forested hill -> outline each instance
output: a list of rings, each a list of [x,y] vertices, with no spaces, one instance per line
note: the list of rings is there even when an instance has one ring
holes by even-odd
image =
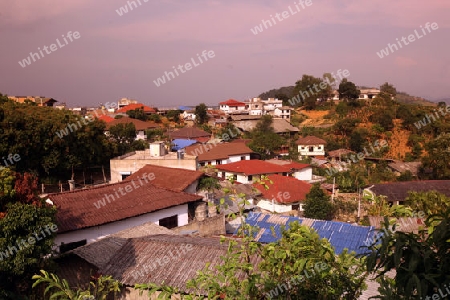
[[[277,98],[281,99],[286,98],[292,98],[293,96],[295,86],[286,86],[276,89],[272,89],[268,91],[261,93],[258,97],[263,99],[272,98]],[[412,96],[405,92],[398,92],[396,98],[398,102],[406,104],[432,106],[436,105],[436,103],[425,99],[421,97]],[[446,99],[449,103],[450,103],[450,99]],[[368,87],[360,87],[363,88],[370,88]],[[446,100],[441,100],[444,101]]]

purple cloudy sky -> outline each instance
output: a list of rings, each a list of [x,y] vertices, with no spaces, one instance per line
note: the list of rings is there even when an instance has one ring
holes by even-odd
[[[304,74],[320,76],[325,72],[335,72],[339,69],[349,69],[349,79],[358,85],[377,86],[386,81],[392,82],[398,90],[435,100],[450,96],[448,88],[450,77],[450,21],[449,17],[450,1],[384,0],[373,1],[361,0],[312,0],[312,5],[255,35],[250,30],[272,15],[288,10],[289,5],[295,10],[294,1],[264,0],[237,1],[179,0],[140,0],[140,6],[120,16],[115,11],[128,3],[124,0],[2,0],[0,4],[0,22],[2,79],[0,83],[0,92],[9,95],[42,95],[64,101],[71,107],[79,105],[92,106],[126,97],[137,99],[144,104],[157,106],[192,105],[200,103],[215,104],[230,98],[243,100],[270,89],[293,84]],[[152,82],[174,66],[187,63],[204,50],[214,50],[215,57],[158,87]],[[49,46],[70,31],[78,31],[81,37],[23,68],[17,63],[40,47]],[[420,27],[428,23],[436,22],[440,28],[381,59],[376,53],[403,36],[413,34],[415,29],[422,35]]]

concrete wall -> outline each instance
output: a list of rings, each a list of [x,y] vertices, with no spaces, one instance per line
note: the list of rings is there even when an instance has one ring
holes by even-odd
[[[300,155],[305,156],[324,156],[325,154],[324,145],[298,145],[298,151]],[[310,152],[308,148],[313,147],[313,151]],[[304,147],[304,149],[301,148]]]
[[[55,244],[59,247],[63,243],[68,243],[75,242],[86,239],[88,244],[107,236],[118,232],[122,230],[137,226],[147,222],[152,222],[158,225],[160,219],[176,215],[178,216],[178,225],[181,226],[188,224],[188,204],[185,204],[160,210],[142,215],[106,224],[102,225],[79,230],[58,234],[55,239]],[[99,214],[104,213],[101,208],[97,210]],[[95,209],[94,204],[92,209]]]
[[[221,160],[221,164],[227,164],[240,161],[242,160],[241,157],[243,156],[246,158],[243,160],[250,160],[250,154],[243,154],[241,155],[237,155],[231,156],[227,159],[223,159]],[[211,161],[208,161],[204,162],[206,166],[207,165],[217,165],[215,160]]]
[[[312,168],[305,168],[301,170],[299,170],[293,173],[293,175],[296,179],[301,180],[308,181],[312,180]]]
[[[185,231],[198,230],[198,233],[202,236],[220,235],[226,233],[225,228],[225,214],[221,214],[216,216],[207,218],[202,221],[195,221],[181,227],[173,228],[172,230],[178,233]]]
[[[166,158],[162,157],[158,159],[159,158],[138,159],[140,158],[133,159],[132,156],[125,159],[119,159],[115,158],[110,160],[111,183],[122,181],[122,176],[120,172],[129,172],[132,174],[137,171],[144,166],[148,164],[161,166],[173,168],[180,168],[190,170],[197,170],[197,159],[186,159]]]

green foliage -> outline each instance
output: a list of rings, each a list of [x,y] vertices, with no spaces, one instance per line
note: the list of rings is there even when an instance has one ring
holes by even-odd
[[[48,263],[43,257],[51,252],[55,233],[48,234],[47,231],[45,239],[41,232],[50,226],[55,223],[55,217],[56,211],[53,207],[49,207],[42,201],[39,206],[17,202],[8,204],[5,216],[0,221],[0,257],[1,255],[0,264],[0,290],[10,291],[16,295],[25,294],[29,293],[30,285],[29,278]],[[30,237],[34,238],[34,234],[38,234],[39,240],[36,237],[34,243],[28,243]],[[22,246],[20,248],[17,243]],[[24,245],[23,241],[27,242]]]
[[[152,114],[147,117],[148,120],[153,121],[157,123],[161,123],[162,122],[161,117],[159,114]]]
[[[324,191],[321,187],[319,183],[313,185],[310,191],[306,196],[304,207],[304,213],[305,217],[316,219],[325,220],[330,220],[333,218],[334,210],[333,204],[331,203],[330,198]]]
[[[303,75],[301,80],[298,80],[295,85],[294,92],[293,94],[301,96],[302,100],[302,103],[296,103],[295,107],[303,103],[305,110],[310,110],[315,108],[317,103],[317,99],[322,99],[326,100],[331,92],[331,88],[325,80],[321,78],[317,78],[313,76],[309,75]],[[320,88],[321,83],[323,88],[324,84],[326,88],[322,89]]]
[[[110,276],[101,276],[94,282],[90,282],[90,288],[87,290],[83,290],[79,289],[75,290],[71,289],[66,279],[60,279],[56,274],[49,273],[44,270],[40,270],[41,275],[35,275],[31,278],[36,281],[33,284],[33,288],[41,284],[43,284],[47,286],[44,292],[44,296],[49,295],[49,300],[85,300],[89,299],[102,300],[106,300],[109,295],[114,295],[120,291],[121,284]]]
[[[431,215],[440,213],[444,207],[445,208],[450,207],[450,198],[436,191],[428,191],[426,192],[410,192],[407,198],[405,199],[407,204],[415,211],[422,211],[427,215]]]
[[[368,131],[364,128],[360,128],[353,131],[350,136],[349,143],[349,148],[353,151],[357,152],[358,153],[363,151],[365,146],[367,137],[368,135]]]
[[[210,192],[220,189],[221,187],[217,178],[212,177],[208,176],[205,176],[201,178],[198,185],[197,190],[204,190]]]
[[[428,154],[422,158],[422,165],[419,171],[421,179],[438,179],[442,180],[446,179],[450,179],[450,164],[448,163],[450,160],[450,133],[439,135],[436,139],[429,142],[424,146]]]
[[[429,230],[421,230],[418,234],[414,233],[406,233],[395,231],[395,224],[391,231],[388,221],[385,217],[385,224],[384,233],[378,245],[374,244],[369,247],[371,252],[367,259],[367,271],[375,273],[380,280],[381,286],[379,299],[428,299],[446,284],[450,282],[450,257],[448,254],[450,251],[450,210],[448,206],[439,214],[429,216],[425,223]],[[386,280],[385,273],[393,269],[397,270],[394,280]]]
[[[197,124],[201,125],[207,123],[208,121],[207,107],[203,102],[195,107],[195,116],[196,116],[195,120]]]
[[[145,131],[145,133],[147,137],[148,140],[153,142],[154,141],[160,141],[166,138],[167,137],[165,134],[163,129],[161,128],[157,128],[153,129],[149,129]]]
[[[262,159],[266,159],[274,157],[274,151],[280,148],[284,143],[284,139],[280,136],[274,132],[272,125],[272,116],[268,115],[264,115],[258,122],[255,127],[250,133],[251,138],[252,140],[249,146],[252,150],[260,154]]]
[[[394,116],[392,112],[385,109],[378,109],[371,115],[370,120],[372,122],[377,123],[385,130],[383,131],[388,131],[392,130],[394,126],[393,121]]]
[[[137,108],[133,110],[130,110],[126,111],[126,113],[130,118],[137,119],[143,121],[144,121],[148,120],[148,116],[145,113],[143,108]]]
[[[386,82],[380,86],[380,92],[388,94],[390,96],[395,98],[397,94],[397,91],[393,84],[388,84],[390,83]]]
[[[75,166],[85,167],[100,164],[107,164],[112,156],[112,145],[104,134],[105,122],[91,118],[87,121],[66,110],[59,110],[49,107],[39,107],[16,103],[11,101],[7,101],[1,106],[5,116],[0,126],[0,158],[9,154],[19,154],[21,159],[14,164],[15,171],[21,172],[30,171],[37,172],[41,178],[45,176],[54,176],[60,174],[66,174]]]
[[[115,153],[118,155],[122,155],[131,150],[131,146],[136,138],[136,129],[133,123],[121,123],[110,127],[109,133],[110,138],[115,142]]]
[[[340,82],[338,91],[339,93],[339,99],[343,99],[348,101],[349,105],[353,106],[357,106],[357,99],[359,98],[360,92],[354,83],[347,80],[347,78],[342,78],[344,79]]]
[[[176,123],[179,123],[180,121],[180,115],[182,112],[182,110],[171,110],[167,111],[166,117],[170,120]]]
[[[346,118],[335,123],[333,127],[333,131],[337,134],[344,135],[342,136],[347,136],[353,132],[353,131],[360,122],[360,120],[358,119],[350,118]]]
[[[406,171],[402,173],[397,177],[397,181],[401,182],[404,181],[411,181],[415,179],[413,178],[415,178],[410,170],[406,170]]]

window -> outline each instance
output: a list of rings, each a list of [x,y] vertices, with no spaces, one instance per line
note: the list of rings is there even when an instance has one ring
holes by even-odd
[[[178,216],[176,215],[173,216],[164,218],[159,220],[159,225],[162,226],[163,226],[169,229],[173,228],[178,227]]]
[[[210,160],[208,163],[208,165],[211,165],[212,164]]]
[[[237,181],[237,175],[235,173],[233,176],[233,180],[236,181]]]
[[[303,146],[301,146],[301,149],[304,150],[306,148]]]
[[[222,179],[225,179],[225,172],[222,172]]]
[[[283,172],[282,175],[283,176],[287,176],[287,172]]]
[[[127,175],[122,174],[122,176],[121,174],[122,180],[123,180],[130,176],[129,174]]]
[[[318,150],[321,150],[323,148],[320,146],[318,146]]]
[[[241,156],[241,161],[244,160],[246,160],[246,157],[245,156]]]
[[[206,163],[202,162],[201,161],[200,166],[204,167],[206,165],[204,164]]]
[[[221,164],[221,160],[216,160],[216,165],[220,165]]]
[[[248,181],[252,181],[253,180],[253,176],[251,175],[249,175],[247,179]]]
[[[314,150],[313,146],[310,146],[309,148],[309,152],[314,152]]]

